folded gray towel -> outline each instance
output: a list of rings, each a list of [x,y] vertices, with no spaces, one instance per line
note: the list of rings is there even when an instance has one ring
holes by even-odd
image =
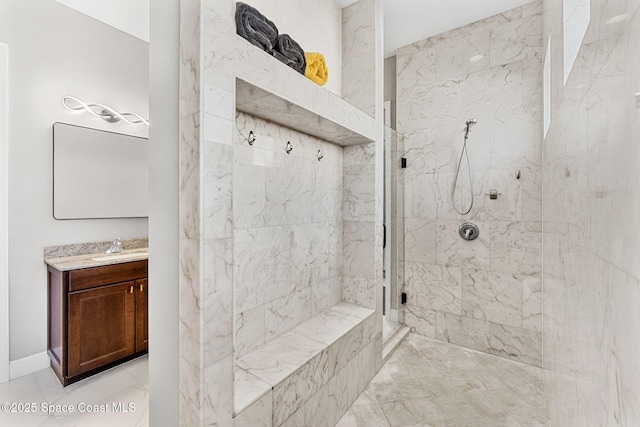
[[[253,7],[241,2],[236,2],[236,12],[235,17],[237,34],[244,38],[256,46],[270,53],[275,46],[278,40],[278,30],[274,23],[268,19]]]
[[[274,49],[271,54],[279,60],[300,73],[304,75],[306,68],[306,60],[304,52],[300,45],[287,34],[278,35],[278,39]]]

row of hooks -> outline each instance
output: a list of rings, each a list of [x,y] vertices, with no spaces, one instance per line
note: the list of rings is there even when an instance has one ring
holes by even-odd
[[[255,142],[257,139],[256,134],[255,134],[252,129],[249,133],[247,140],[250,146],[253,146]],[[285,151],[288,155],[289,154],[293,151],[293,146],[290,141],[287,141],[286,148],[285,146]],[[320,161],[322,160],[324,156],[322,153],[321,149],[318,149],[317,154],[317,160]]]

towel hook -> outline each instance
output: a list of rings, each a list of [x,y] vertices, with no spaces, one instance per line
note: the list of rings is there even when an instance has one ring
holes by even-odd
[[[292,145],[290,141],[287,141],[286,152],[288,154],[290,154],[293,149]]]
[[[324,156],[323,151],[324,147],[324,143],[321,139],[318,143],[317,160],[320,161],[322,160]]]
[[[249,133],[248,139],[247,139],[250,146],[253,146],[255,141],[256,141],[256,137],[253,131],[251,130]]]

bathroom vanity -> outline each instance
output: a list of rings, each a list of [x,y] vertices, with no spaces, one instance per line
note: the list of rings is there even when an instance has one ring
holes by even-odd
[[[46,259],[48,283],[48,353],[52,368],[60,380],[65,386],[123,362],[147,353],[148,345],[148,305],[147,252],[142,252],[113,256],[88,255],[60,258]]]

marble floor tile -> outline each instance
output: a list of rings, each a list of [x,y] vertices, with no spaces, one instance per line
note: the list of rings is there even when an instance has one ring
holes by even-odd
[[[88,404],[92,404],[102,400],[112,395],[117,391],[126,389],[137,384],[136,379],[124,369],[101,373],[92,377],[92,381],[86,382],[79,382],[67,387],[60,391],[61,395],[51,403],[58,405],[73,405],[79,402],[83,402]]]
[[[405,400],[389,402],[381,402],[380,406],[391,427],[400,427],[418,425],[424,421],[426,421],[436,425],[443,422],[446,418],[445,412],[430,398],[419,398],[417,399]]]
[[[360,405],[354,406],[353,411],[355,421],[357,426],[362,426],[373,425],[382,427],[386,427],[390,426],[386,419],[384,414],[378,405],[374,404],[370,405]]]
[[[417,335],[411,333],[385,364],[371,383],[337,424],[341,427],[418,427],[433,426],[442,427],[549,426],[541,372],[538,368]],[[99,405],[120,402],[134,403],[136,410],[129,413],[82,413],[48,415],[42,412],[27,414],[0,413],[0,425],[5,426],[125,426],[148,426],[148,358],[142,357],[63,389],[50,368],[0,385],[0,397],[4,401],[47,403],[76,403],[82,402]]]
[[[336,425],[342,427],[420,427],[431,426],[444,427],[549,426],[541,369],[528,365],[425,337],[411,333],[383,366],[371,383]]]
[[[358,425],[355,416],[355,412],[351,410],[349,410],[338,422],[335,427],[358,427]]]
[[[432,378],[420,378],[409,381],[384,383],[372,383],[369,388],[370,395],[379,403],[409,400],[411,399],[427,397],[432,398],[437,394],[430,386],[432,383]]]
[[[86,426],[116,427],[123,426],[145,427],[149,425],[148,370],[148,356],[143,356],[63,388],[51,369],[47,368],[0,385],[0,402],[36,404],[35,411],[31,413],[22,413],[0,412],[0,426],[43,427]],[[55,405],[73,407],[74,413],[60,411]],[[105,412],[88,411],[102,408]],[[47,411],[54,404],[52,412]]]

